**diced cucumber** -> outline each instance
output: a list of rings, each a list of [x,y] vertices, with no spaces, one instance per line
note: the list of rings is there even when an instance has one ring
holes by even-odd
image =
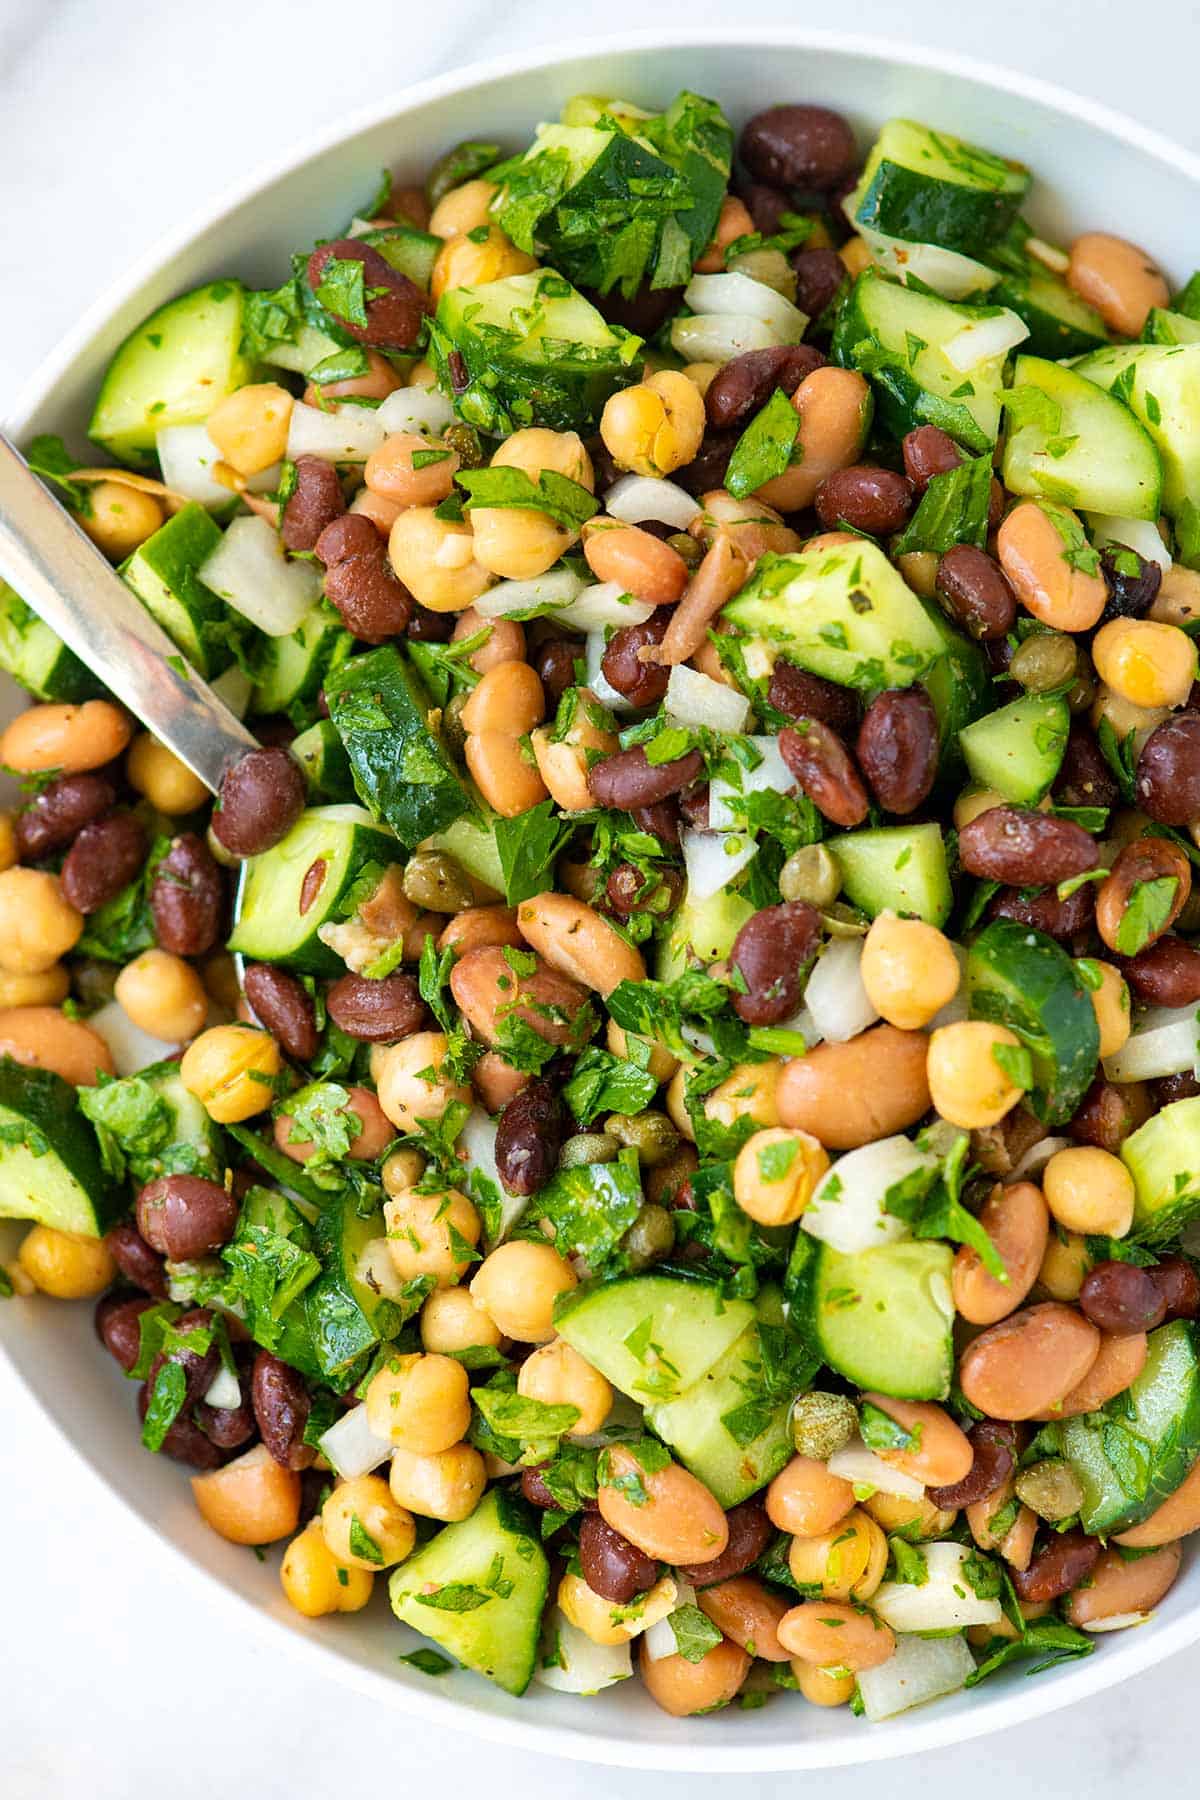
[[[1109,394],[1077,371],[1036,357],[1020,355],[1015,362],[1009,430],[1002,465],[1004,485],[1013,493],[1051,499],[1077,508],[1139,519],[1157,519],[1162,495],[1162,470],[1156,447],[1135,417]],[[1018,402],[1036,395],[1036,404],[1018,409]]]
[[[298,328],[294,340],[282,339],[272,343],[262,358],[266,363],[306,376],[321,363],[342,349],[342,345],[310,323],[303,323]]]
[[[442,851],[454,857],[469,874],[499,895],[505,893],[505,879],[493,828],[487,820],[481,823],[472,817],[464,816],[455,820],[444,830],[433,834],[420,848]]]
[[[443,246],[444,239],[416,228],[398,224],[363,233],[361,241],[377,250],[391,267],[428,292],[435,262]]]
[[[201,676],[210,679],[222,673],[233,660],[230,638],[231,617],[222,601],[198,578],[198,569],[221,543],[221,530],[202,505],[193,502],[182,508],[132,554],[122,569],[123,578]]]
[[[889,235],[921,243],[939,244],[969,256],[979,256],[1004,235],[1016,215],[1031,181],[1027,167],[914,121],[894,118],[884,125],[868,157],[857,192],[853,220]]]
[[[303,770],[310,795],[314,802],[352,802],[355,798],[352,774],[343,744],[330,719],[321,719],[295,738],[290,745],[290,752]]]
[[[694,958],[706,965],[728,955],[739,930],[754,914],[755,909],[743,896],[728,889],[723,889],[703,901],[696,901],[686,896],[672,918],[670,932],[659,941],[657,978],[664,981],[673,980],[691,965]]]
[[[284,637],[263,638],[254,658],[255,684],[251,708],[256,715],[285,712],[292,708],[314,705],[327,672],[348,658],[354,641],[332,606],[322,600],[308,613],[294,632]]]
[[[37,700],[78,702],[103,694],[102,685],[80,660],[7,583],[0,581],[0,667]]]
[[[103,1140],[105,1132],[110,1135],[126,1164],[130,1177],[139,1187],[165,1174],[186,1173],[221,1181],[227,1163],[222,1135],[199,1100],[185,1088],[176,1061],[150,1064],[132,1075],[79,1091],[79,1106]]]
[[[931,822],[913,826],[905,825],[866,829],[832,837],[827,846],[838,864],[845,898],[873,918],[887,909],[940,926],[948,917],[954,902],[941,827]]]
[[[943,1400],[949,1392],[953,1360],[951,1330],[955,1314],[950,1283],[954,1251],[943,1242],[905,1240],[850,1254],[841,1253],[799,1231],[787,1277],[792,1322],[810,1340],[816,1353],[834,1370],[862,1388],[902,1398]]]
[[[396,1569],[389,1579],[389,1599],[396,1617],[436,1643],[456,1659],[510,1693],[523,1694],[533,1674],[542,1612],[549,1587],[549,1564],[524,1506],[507,1491],[493,1487],[467,1519],[447,1525]]]
[[[1169,1242],[1200,1213],[1200,1097],[1188,1097],[1167,1105],[1127,1138],[1119,1152],[1135,1181],[1134,1236],[1142,1243],[1157,1244]]]
[[[584,1285],[565,1297],[555,1314],[558,1333],[623,1392],[642,1402],[670,1402],[695,1385],[755,1320],[754,1308],[747,1300],[725,1300],[715,1287],[662,1275],[644,1275]]]
[[[0,1058],[0,1217],[32,1220],[59,1230],[99,1237],[127,1210],[128,1196],[115,1185],[103,1167],[94,1133],[78,1109],[75,1089],[52,1070],[25,1066],[7,1057]]]
[[[255,960],[284,963],[297,970],[326,975],[341,972],[342,960],[318,938],[319,927],[336,917],[348,891],[366,863],[391,864],[399,850],[396,839],[376,825],[365,810],[352,804],[307,809],[283,840],[268,851],[243,863],[238,898],[238,918],[228,947]]]
[[[387,1229],[381,1207],[364,1216],[359,1213],[357,1196],[349,1194],[326,1205],[316,1220],[316,1242],[324,1271],[305,1295],[306,1316],[316,1356],[327,1379],[333,1379],[348,1369],[378,1342],[395,1337],[404,1321],[404,1313],[384,1291],[362,1260],[373,1240],[386,1240]]]
[[[1129,1388],[1102,1410],[1068,1419],[1063,1423],[1063,1449],[1084,1491],[1079,1517],[1087,1533],[1108,1535],[1128,1529],[1149,1517],[1186,1476],[1200,1450],[1200,1372],[1194,1324],[1180,1319],[1151,1333],[1144,1368]]]
[[[1070,726],[1070,712],[1061,696],[1030,693],[973,722],[962,731],[960,742],[970,775],[981,787],[993,789],[1014,804],[1036,806],[1050,788],[1062,762]]]
[[[1006,272],[989,294],[990,300],[1015,312],[1029,328],[1028,348],[1031,355],[1055,359],[1084,354],[1108,343],[1108,333],[1100,314],[1075,294],[1065,281],[1031,263],[1025,273]]]
[[[1093,353],[1074,365],[1076,373],[1103,387],[1129,407],[1159,450],[1163,473],[1163,506],[1174,517],[1187,504],[1200,505],[1200,344],[1112,346]]]
[[[129,335],[115,353],[104,376],[89,427],[89,436],[120,462],[140,467],[152,466],[156,433],[165,426],[203,423],[222,398],[251,379],[252,367],[241,354],[244,290],[237,281],[223,280],[210,283],[161,306]]]
[[[1182,313],[1167,309],[1152,308],[1142,333],[1142,341],[1147,343],[1171,345],[1200,343],[1200,321]]]
[[[1058,1125],[1072,1118],[1095,1075],[1099,1056],[1099,1036],[1094,1007],[1073,960],[1051,937],[1015,920],[1000,918],[989,923],[969,947],[966,984],[970,1016],[996,1022],[1012,1030],[1030,1052],[1035,1083],[1027,1101],[1045,1124]]]

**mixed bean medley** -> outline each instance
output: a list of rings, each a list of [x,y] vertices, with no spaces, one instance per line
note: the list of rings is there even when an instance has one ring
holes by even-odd
[[[282,1591],[306,1618],[359,1611],[385,1585],[401,1660],[432,1677],[460,1663],[509,1689],[592,1694],[632,1676],[673,1716],[801,1698],[881,1719],[1022,1662],[1036,1673],[1153,1614],[1200,1519],[1200,1276],[1189,1252],[1200,1207],[1200,912],[1190,871],[1200,858],[1200,277],[1177,292],[1141,248],[1099,231],[1060,249],[1024,219],[1028,170],[922,123],[893,119],[864,147],[840,116],[809,102],[771,106],[734,132],[717,103],[683,92],[663,111],[579,95],[526,146],[468,142],[445,151],[421,188],[390,185],[268,292],[224,278],[164,305],[119,348],[95,404],[96,467],[42,437],[29,456],[198,672],[249,718],[261,745],[229,771],[217,800],[115,704],[11,589],[0,595],[0,661],[34,696],[0,741],[23,795],[0,829],[0,1214],[33,1221],[2,1281],[10,1297],[95,1298],[98,1338],[133,1384],[144,1447],[186,1465],[203,1520],[236,1545],[282,1545]]]

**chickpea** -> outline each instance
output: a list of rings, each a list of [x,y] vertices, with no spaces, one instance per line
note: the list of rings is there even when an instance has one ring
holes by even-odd
[[[59,774],[76,773],[97,768],[114,759],[125,749],[132,731],[128,716],[109,701],[93,700],[78,704],[52,703],[33,705],[18,715],[0,736],[0,762],[23,774],[52,770]]]
[[[472,1445],[463,1442],[434,1453],[419,1453],[397,1447],[392,1452],[389,1480],[393,1497],[413,1514],[446,1522],[461,1521],[473,1512],[485,1489],[487,1476],[484,1458]]]
[[[183,1056],[179,1070],[186,1089],[202,1102],[210,1117],[218,1123],[236,1123],[269,1109],[275,1095],[275,1083],[284,1068],[279,1048],[267,1033],[247,1025],[235,1024],[212,1027],[195,1038]]]
[[[1055,1301],[1072,1302],[1077,1300],[1084,1279],[1093,1264],[1083,1235],[1052,1228],[1049,1233],[1046,1248],[1038,1274],[1038,1282]]]
[[[534,258],[518,248],[496,224],[485,226],[486,236],[477,239],[474,231],[446,238],[435,262],[430,281],[430,295],[436,302],[450,289],[477,286],[535,270],[539,266]]]
[[[998,1123],[1019,1101],[1024,1090],[996,1060],[993,1051],[1002,1046],[1020,1050],[1019,1038],[1005,1027],[986,1021],[973,1019],[943,1027],[934,1032],[929,1042],[927,1072],[932,1103],[942,1117],[964,1129],[980,1129]]]
[[[1101,1059],[1114,1055],[1127,1041],[1131,1028],[1131,1011],[1129,989],[1119,971],[1111,963],[1089,959],[1087,970],[1094,980],[1098,976],[1098,986],[1091,979],[1086,984],[1094,1008],[1099,1032],[1099,1054]]]
[[[663,476],[691,462],[699,451],[706,424],[704,401],[695,384],[678,371],[665,370],[611,396],[605,405],[600,424],[600,435],[618,467],[646,476]]]
[[[78,515],[78,522],[89,538],[113,562],[120,563],[163,525],[165,515],[163,505],[154,495],[122,482],[106,480],[94,483],[88,489],[90,513]]]
[[[1097,677],[1123,699],[1136,706],[1147,708],[1183,706],[1197,673],[1197,653],[1195,643],[1179,626],[1138,618],[1116,618],[1101,626],[1091,645]]]
[[[170,818],[196,811],[208,798],[208,788],[177,758],[148,732],[142,732],[133,741],[127,754],[126,771],[131,786],[149,800],[152,806]]]
[[[1132,1177],[1121,1159],[1098,1147],[1084,1145],[1060,1151],[1050,1158],[1043,1172],[1043,1189],[1047,1205],[1055,1220],[1069,1231],[1120,1239],[1127,1235],[1133,1223],[1135,1190]]]
[[[723,200],[712,242],[694,266],[695,273],[719,273],[725,266],[725,249],[739,238],[753,234],[755,229],[752,217],[742,200],[728,193]]]
[[[526,658],[526,639],[523,627],[518,621],[505,618],[484,621],[475,608],[469,608],[457,618],[451,640],[454,644],[474,636],[486,627],[488,634],[485,641],[468,659],[469,667],[482,677],[500,662],[524,662]]]
[[[490,204],[498,190],[497,185],[485,179],[476,179],[449,190],[434,208],[430,216],[428,229],[431,234],[446,239],[464,235],[491,224]]]
[[[547,791],[537,767],[536,758],[530,759],[521,740],[508,732],[488,731],[469,736],[466,741],[464,756],[468,769],[488,804],[503,817],[510,818],[520,815],[547,798]]]
[[[457,1361],[442,1355],[414,1354],[392,1356],[370,1381],[365,1398],[368,1423],[372,1432],[397,1447],[423,1455],[448,1450],[463,1439],[471,1419],[467,1370]]]
[[[565,1617],[593,1643],[609,1646],[624,1643],[667,1616],[676,1604],[678,1591],[676,1582],[669,1576],[663,1576],[652,1587],[625,1604],[616,1603],[592,1590],[581,1576],[568,1571],[562,1578],[557,1593],[557,1605]]]
[[[541,722],[545,714],[545,698],[541,681],[534,669],[523,660],[498,663],[485,674],[471,694],[461,714],[461,721],[466,733],[499,732],[519,738]]]
[[[860,454],[871,419],[872,403],[869,385],[858,372],[827,365],[811,372],[796,388],[791,404],[800,417],[795,464],[757,490],[755,497],[782,511],[794,511],[811,505],[820,484],[829,475],[854,463]]]
[[[1133,733],[1133,753],[1136,758],[1152,732],[1171,715],[1168,708],[1146,708],[1134,706],[1105,685],[1101,685],[1090,711],[1090,721],[1097,734],[1104,720],[1110,724],[1118,740],[1122,742]]]
[[[856,235],[847,240],[839,249],[838,253],[848,273],[854,278],[872,265],[872,252],[865,239]]]
[[[371,1596],[374,1577],[364,1569],[340,1564],[326,1544],[319,1518],[314,1518],[288,1546],[280,1570],[281,1586],[290,1604],[306,1618],[315,1618],[338,1612],[356,1612],[365,1607]]]
[[[854,1492],[850,1483],[830,1473],[824,1462],[797,1454],[773,1480],[766,1491],[765,1507],[772,1524],[796,1537],[822,1537],[833,1530],[854,1506]]]
[[[853,1697],[857,1684],[853,1673],[835,1674],[793,1657],[790,1666],[799,1691],[810,1703],[825,1707],[836,1707],[848,1704]]]
[[[433,508],[413,506],[400,513],[389,534],[388,553],[394,573],[421,606],[436,612],[460,612],[472,604],[491,585],[492,575],[475,559],[473,531],[469,524],[437,519]]]
[[[1020,603],[1039,621],[1055,630],[1072,633],[1088,631],[1098,622],[1107,600],[1107,589],[1102,574],[1081,569],[1066,560],[1072,546],[1086,543],[1081,522],[1068,508],[1047,502],[1021,501],[1004,519],[997,535],[997,553],[1001,566]]]
[[[223,460],[242,476],[248,477],[266,470],[285,456],[294,397],[287,390],[275,383],[259,383],[241,387],[219,401],[206,422],[207,432]]]
[[[261,1443],[223,1467],[192,1478],[193,1499],[206,1523],[225,1540],[242,1545],[263,1545],[277,1541],[296,1532],[301,1500],[300,1474],[279,1464]]]
[[[863,945],[860,973],[870,1002],[887,1022],[901,1029],[914,1030],[924,1027],[952,999],[960,986],[961,970],[949,939],[938,928],[917,919],[903,919],[887,910],[875,918]]]
[[[421,1346],[430,1353],[452,1354],[476,1348],[497,1348],[502,1341],[501,1333],[465,1287],[436,1288],[425,1300],[420,1313]]]
[[[321,1524],[326,1543],[338,1561],[348,1567],[379,1569],[405,1561],[415,1544],[415,1526],[412,1514],[394,1499],[387,1480],[378,1475],[368,1474],[338,1483],[321,1508]]]
[[[649,1072],[659,1084],[669,1081],[679,1067],[678,1059],[660,1043],[645,1038],[636,1041],[650,1044]],[[628,1040],[624,1029],[610,1019],[607,1027],[606,1040],[609,1051],[622,1060],[628,1060]]]
[[[824,1599],[865,1601],[874,1593],[882,1580],[888,1555],[886,1535],[867,1513],[856,1507],[843,1517],[830,1532],[818,1537],[794,1537],[788,1551],[789,1572],[801,1587],[818,1587]]]
[[[1151,308],[1169,306],[1169,291],[1163,275],[1146,252],[1127,240],[1105,233],[1093,232],[1080,235],[1072,245],[1066,279],[1071,288],[1099,312],[1108,326],[1125,337],[1137,338],[1142,331]]]
[[[208,1011],[208,998],[199,975],[191,965],[176,955],[154,948],[143,952],[123,969],[115,981],[115,997],[133,1023],[153,1037],[168,1043],[189,1041],[202,1028]]]
[[[46,871],[14,866],[0,873],[0,969],[11,975],[40,975],[51,969],[78,941],[84,931],[84,916],[63,897],[58,877]]]
[[[1152,621],[1186,627],[1200,619],[1200,572],[1185,567],[1176,561],[1163,573],[1157,594],[1146,616]]]
[[[779,1059],[770,1059],[765,1062],[735,1066],[731,1074],[707,1095],[704,1102],[704,1112],[708,1118],[726,1126],[733,1126],[739,1118],[751,1118],[756,1124],[766,1127],[775,1127],[781,1123],[776,1097],[782,1065]],[[678,1126],[679,1122],[668,1102],[668,1110]],[[682,1134],[692,1138],[689,1119],[689,1129]]]
[[[459,462],[457,452],[443,444],[434,444],[418,433],[399,432],[389,436],[367,458],[363,480],[370,491],[401,508],[437,506],[450,494]],[[418,455],[423,460],[420,467],[413,461]]]
[[[16,833],[16,819],[13,812],[0,809],[0,873],[16,865],[19,858]]]
[[[420,1120],[440,1120],[452,1103],[470,1101],[469,1089],[442,1072],[449,1044],[444,1032],[429,1031],[417,1033],[393,1045],[375,1047],[369,1063],[379,1103],[385,1115],[401,1134],[415,1134]]]
[[[914,1499],[877,1490],[863,1502],[865,1509],[888,1535],[900,1534],[911,1541],[928,1541],[944,1537],[949,1531],[956,1517],[954,1510],[938,1508],[926,1497]]]
[[[411,1147],[402,1147],[390,1154],[383,1165],[381,1172],[384,1190],[390,1197],[394,1197],[419,1183],[425,1171],[426,1161],[421,1152]]]
[[[388,1235],[388,1251],[399,1278],[406,1282],[425,1275],[433,1276],[439,1288],[452,1288],[460,1281],[471,1263],[462,1246],[473,1249],[483,1231],[478,1211],[466,1197],[453,1189],[440,1193],[423,1193],[413,1187],[385,1201],[383,1209]]]
[[[776,1127],[755,1132],[743,1146],[736,1159],[733,1177],[734,1196],[739,1207],[758,1223],[772,1227],[791,1225],[802,1215],[819,1180],[831,1165],[826,1149],[810,1134]]]
[[[63,964],[56,964],[43,972],[27,974],[12,974],[0,969],[0,1009],[21,1008],[36,1006],[56,1006],[67,997],[70,989],[70,974]]]
[[[553,1314],[556,1299],[579,1285],[572,1267],[548,1244],[514,1241],[500,1245],[484,1259],[470,1284],[471,1295],[503,1334],[522,1343],[546,1344],[554,1337]]]
[[[90,1298],[102,1292],[116,1278],[116,1266],[104,1240],[43,1225],[34,1225],[22,1240],[17,1255],[18,1264],[40,1292],[59,1299]]]
[[[512,579],[531,579],[549,569],[577,539],[578,532],[557,525],[548,515],[531,508],[471,507],[470,512],[477,562],[496,575]],[[576,432],[556,432],[543,428],[531,428],[514,432],[493,455],[491,466],[517,468],[536,483],[544,472],[559,473],[591,491],[594,485],[594,474],[589,456]]]
[[[600,1430],[611,1411],[614,1398],[613,1389],[603,1375],[591,1365],[565,1340],[556,1338],[533,1352],[522,1365],[518,1373],[517,1391],[520,1395],[552,1405],[567,1405],[577,1407],[579,1418],[566,1434],[569,1438],[579,1438]]]

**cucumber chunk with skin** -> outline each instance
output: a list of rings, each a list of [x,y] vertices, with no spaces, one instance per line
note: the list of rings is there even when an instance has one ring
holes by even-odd
[[[839,866],[845,898],[873,918],[887,909],[940,926],[948,917],[954,902],[941,827],[932,822],[914,826],[889,826],[846,833],[830,840],[827,845]]]
[[[744,896],[724,889],[705,900],[697,902],[686,896],[673,916],[669,934],[659,941],[657,978],[664,981],[674,980],[689,967],[693,957],[706,964],[727,956],[741,928],[754,914],[754,909]]]
[[[1132,1234],[1139,1242],[1150,1244],[1168,1243],[1200,1213],[1200,1097],[1190,1097],[1168,1104],[1125,1140],[1119,1152],[1135,1182],[1135,1207]]]
[[[128,1195],[111,1180],[103,1165],[95,1135],[78,1108],[76,1090],[51,1070],[29,1067],[6,1057],[0,1059],[0,1217],[35,1221],[58,1230],[99,1237],[128,1209]]]
[[[755,1320],[754,1308],[748,1301],[724,1299],[715,1287],[662,1275],[644,1275],[582,1286],[570,1293],[556,1310],[556,1331],[623,1393],[644,1403],[673,1401],[696,1384]]]
[[[853,221],[894,237],[940,245],[969,256],[979,256],[1004,236],[1017,214],[1030,183],[1029,169],[956,137],[910,120],[893,118],[884,125],[868,157],[855,197]]]
[[[397,224],[362,233],[360,241],[378,251],[391,268],[404,275],[428,292],[435,262],[444,244],[444,239],[418,229]]]
[[[222,1134],[199,1100],[184,1087],[177,1062],[151,1064],[126,1077],[79,1090],[79,1109],[95,1128],[103,1144],[107,1133],[124,1159],[130,1179],[139,1187],[167,1174],[186,1173],[220,1181],[227,1166]]]
[[[360,1356],[381,1341],[397,1335],[404,1321],[404,1312],[388,1294],[379,1277],[381,1267],[385,1282],[390,1278],[386,1248],[387,1229],[381,1207],[364,1216],[359,1214],[356,1196],[335,1199],[318,1215],[314,1232],[324,1271],[305,1295],[305,1311],[315,1353],[326,1379],[333,1379],[352,1367]],[[380,1257],[371,1257],[372,1244],[379,1247]]]
[[[293,707],[310,707],[315,713],[317,697],[326,676],[347,659],[354,641],[332,606],[322,600],[307,614],[295,631],[283,637],[264,637],[256,648],[254,663],[255,685],[250,709],[257,715],[284,712]]]
[[[1126,1530],[1149,1517],[1187,1475],[1200,1449],[1200,1368],[1195,1325],[1180,1319],[1150,1333],[1145,1366],[1129,1389],[1099,1411],[1068,1419],[1062,1425],[1063,1452],[1079,1479],[1084,1495],[1079,1517],[1086,1532],[1106,1535]]]
[[[234,661],[230,641],[231,616],[223,602],[200,580],[197,571],[221,543],[221,530],[204,507],[193,501],[176,513],[130,556],[120,572],[153,618],[161,625],[196,671],[208,680],[222,673]]]
[[[1182,344],[1200,344],[1200,321],[1182,313],[1168,309],[1152,308],[1142,333],[1142,341],[1147,343],[1175,345]]]
[[[1075,370],[1032,356],[1017,357],[1009,407],[1009,430],[1002,463],[1004,486],[1013,493],[1050,499],[1076,508],[1138,519],[1157,519],[1162,495],[1162,467],[1153,442],[1133,414],[1102,388]]]
[[[1031,1054],[1034,1085],[1026,1099],[1042,1122],[1056,1126],[1072,1118],[1096,1073],[1099,1057],[1099,1035],[1094,1007],[1074,962],[1053,939],[1029,926],[1007,919],[994,919],[975,939],[969,948],[966,983],[970,1017],[995,1022],[1012,1030]]]
[[[1024,273],[1005,273],[989,292],[989,299],[1014,311],[1029,328],[1028,348],[1031,355],[1055,359],[1085,354],[1108,343],[1108,333],[1100,314],[1075,294],[1062,279],[1031,262]]]
[[[368,862],[385,867],[396,859],[399,847],[395,838],[377,826],[365,810],[352,804],[307,809],[283,840],[268,851],[243,863],[238,896],[238,917],[228,948],[255,960],[278,962],[305,973],[332,975],[344,971],[343,960],[320,940],[319,927],[339,917],[349,889]]]
[[[79,702],[101,695],[104,691],[101,684],[49,626],[45,624],[8,584],[0,581],[0,667],[37,700]]]
[[[446,1526],[391,1573],[388,1596],[395,1615],[461,1662],[515,1696],[524,1692],[534,1672],[542,1612],[549,1587],[549,1565],[526,1508],[512,1495],[494,1486],[467,1519]]]
[[[315,804],[353,802],[355,796],[352,775],[343,744],[330,720],[321,719],[291,741],[290,752],[300,766],[304,774],[310,797]]]
[[[1196,344],[1143,344],[1112,346],[1089,355],[1074,365],[1075,372],[1105,389],[1133,412],[1159,451],[1163,472],[1162,506],[1174,518],[1186,504],[1200,507],[1200,343]]]
[[[846,1255],[800,1231],[797,1235],[786,1283],[790,1299],[790,1319],[828,1366],[861,1388],[901,1398],[938,1401],[948,1396],[953,1365],[951,1273],[954,1253],[951,1245],[931,1240],[905,1240]]]
[[[1014,804],[1036,806],[1051,787],[1063,759],[1070,726],[1070,713],[1065,700],[1055,695],[1028,694],[973,722],[961,732],[961,748],[971,776],[981,787],[993,789]]]

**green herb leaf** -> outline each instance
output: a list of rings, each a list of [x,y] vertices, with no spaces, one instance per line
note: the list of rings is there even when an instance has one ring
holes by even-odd
[[[690,1663],[698,1663],[722,1641],[722,1634],[696,1604],[688,1603],[675,1609],[668,1617],[675,1641],[677,1654]]]
[[[552,870],[555,860],[570,841],[575,827],[560,816],[553,800],[547,800],[510,819],[496,818],[494,836],[504,878],[506,899],[509,905],[515,905],[534,896],[553,883]]]
[[[1130,891],[1125,910],[1115,933],[1115,947],[1123,956],[1132,957],[1163,932],[1174,905],[1179,883],[1177,877],[1171,876],[1134,883]]]
[[[459,472],[455,480],[468,494],[464,509],[468,512],[481,508],[533,510],[545,514],[564,530],[576,532],[599,511],[599,503],[583,485],[551,470],[543,470],[536,481],[521,468],[499,465]]]
[[[397,1660],[412,1667],[429,1676],[441,1676],[455,1668],[456,1664],[439,1652],[429,1647],[421,1647],[414,1651],[399,1656]]]
[[[965,459],[955,468],[932,477],[907,527],[894,546],[894,555],[923,551],[942,554],[958,543],[982,547],[986,541],[987,521],[993,470],[991,456],[983,455]]]
[[[368,324],[365,295],[365,266],[363,261],[356,258],[346,259],[331,257],[324,265],[319,282],[314,291],[317,302],[337,320],[365,328]]]
[[[585,1126],[604,1113],[637,1114],[650,1106],[659,1085],[649,1071],[651,1047],[645,1040],[630,1036],[627,1040],[627,1060],[622,1060],[602,1049],[590,1046],[578,1057],[572,1077],[563,1090],[563,1096],[578,1122]]]
[[[725,483],[727,490],[737,498],[743,498],[786,471],[792,461],[800,429],[800,418],[789,398],[777,388],[743,432],[736,445],[728,466]]]

